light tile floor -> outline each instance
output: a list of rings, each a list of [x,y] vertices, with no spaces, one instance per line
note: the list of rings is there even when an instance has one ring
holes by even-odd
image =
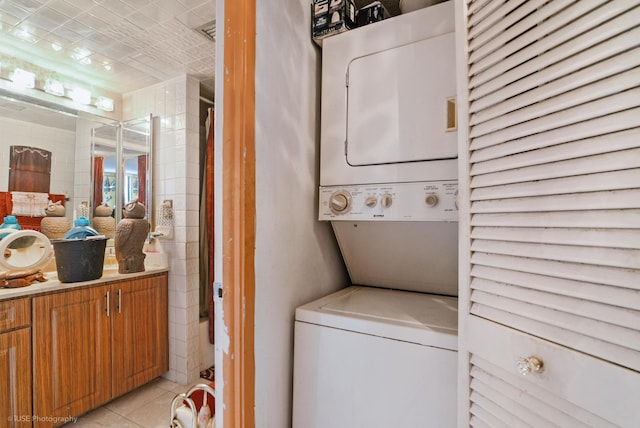
[[[187,386],[174,383],[163,378],[158,378],[108,403],[97,409],[78,418],[76,422],[71,422],[65,425],[65,428],[96,428],[103,427],[136,428],[140,427],[149,428],[161,427],[165,428],[170,427],[170,409],[173,398],[178,394],[187,391],[191,385]],[[207,380],[202,379],[196,382],[208,384]]]

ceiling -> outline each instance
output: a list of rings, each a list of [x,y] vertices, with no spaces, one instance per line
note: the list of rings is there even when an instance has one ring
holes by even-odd
[[[215,0],[0,0],[0,70],[25,66],[25,62],[34,66],[36,71],[50,71],[54,78],[70,76],[77,81],[118,94],[129,92],[185,74],[193,75],[200,80],[204,95],[213,99],[214,87],[215,61]],[[391,16],[399,14],[399,0],[381,0]],[[372,0],[354,0],[357,8],[370,4]]]
[[[209,37],[215,34],[215,0],[0,0],[0,71],[4,64],[14,67],[25,62],[34,65],[37,70],[49,70],[63,76],[70,76],[89,85],[99,87],[118,94],[125,93],[171,79],[182,74],[190,74],[199,79],[207,92],[213,94],[215,66],[215,42]]]

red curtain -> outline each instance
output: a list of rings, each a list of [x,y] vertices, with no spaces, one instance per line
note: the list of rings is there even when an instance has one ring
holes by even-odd
[[[93,188],[94,191],[93,196],[93,209],[98,206],[103,202],[103,191],[104,169],[104,157],[100,156],[95,156],[93,160],[93,169],[94,173]]]
[[[138,158],[138,201],[144,204],[149,209],[146,197],[146,181],[147,163],[148,155],[139,155]]]

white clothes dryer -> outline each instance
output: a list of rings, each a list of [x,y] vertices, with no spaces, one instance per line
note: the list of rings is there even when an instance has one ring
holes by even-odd
[[[293,403],[293,428],[321,428],[456,427],[457,298],[451,297],[367,287],[352,286],[296,309]]]
[[[424,9],[352,30],[323,40],[322,68],[321,139],[320,186],[412,182],[457,179],[457,149],[454,4],[451,0]]]

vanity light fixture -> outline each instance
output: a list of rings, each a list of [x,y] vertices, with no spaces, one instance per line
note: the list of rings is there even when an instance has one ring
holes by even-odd
[[[88,90],[80,88],[74,88],[69,91],[69,95],[72,100],[77,103],[87,105],[91,104],[91,92]]]
[[[114,109],[114,100],[110,98],[101,96],[98,96],[96,102],[96,106],[97,108],[105,111],[112,112]]]
[[[62,83],[56,80],[52,79],[47,79],[45,83],[44,90],[46,92],[53,95],[60,96],[64,96],[65,92],[65,91],[64,87]]]
[[[59,97],[70,99],[75,104],[87,106],[92,109],[98,109],[107,112],[115,112],[115,99],[104,96],[92,95],[92,91],[79,87],[75,87],[75,82],[69,80],[55,72],[41,68],[30,63],[17,61],[13,58],[7,59],[0,54],[0,81],[8,81],[13,88],[20,91],[26,91],[36,97],[40,97],[44,93]],[[103,67],[108,70],[112,67],[109,62],[100,60]],[[90,52],[85,51],[89,55],[86,59],[90,62]]]
[[[19,88],[35,88],[35,74],[19,68],[16,68],[10,78],[14,85]]]
[[[63,46],[58,43],[55,42],[51,43],[51,47],[54,51],[58,52],[62,50]]]

